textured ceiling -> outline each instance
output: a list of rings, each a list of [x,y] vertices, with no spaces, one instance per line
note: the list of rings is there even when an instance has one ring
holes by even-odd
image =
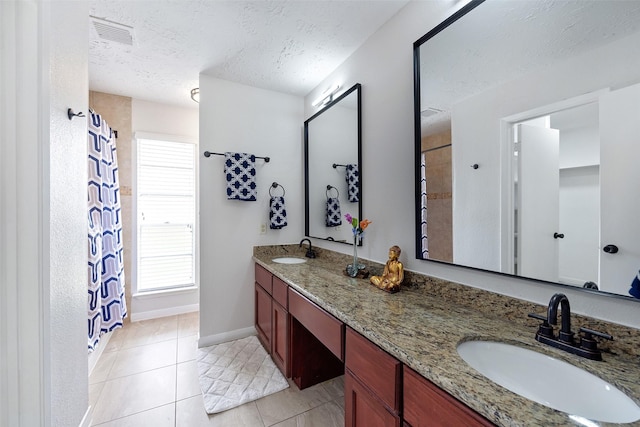
[[[200,73],[248,85],[301,96],[305,96],[350,55],[371,35],[406,4],[406,0],[334,1],[292,0],[288,1],[154,0],[100,0],[90,2],[90,15],[133,27],[134,42],[131,46],[99,38],[92,25],[89,37],[89,81],[91,90],[177,105],[194,106],[189,96],[190,90],[197,86]]]
[[[463,99],[531,72],[602,46],[640,31],[640,0],[511,0],[494,1],[490,0],[483,3],[442,32],[425,42],[420,49],[421,87],[421,109],[433,108],[445,112],[423,119],[423,134],[437,132],[448,126],[451,106]],[[592,70],[581,70],[578,72],[595,72]]]

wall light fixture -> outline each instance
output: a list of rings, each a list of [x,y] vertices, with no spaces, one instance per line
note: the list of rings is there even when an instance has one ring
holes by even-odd
[[[318,99],[314,100],[312,104],[313,107],[319,106],[323,106],[331,102],[333,98],[336,93],[340,88],[340,84],[334,84],[325,90]]]

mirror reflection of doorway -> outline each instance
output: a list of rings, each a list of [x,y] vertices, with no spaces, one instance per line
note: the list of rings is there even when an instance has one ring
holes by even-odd
[[[600,231],[600,147],[598,102],[587,104],[516,123],[514,127],[515,140],[514,144],[515,174],[514,196],[516,225],[514,267],[516,274],[581,287],[590,282],[599,283]]]

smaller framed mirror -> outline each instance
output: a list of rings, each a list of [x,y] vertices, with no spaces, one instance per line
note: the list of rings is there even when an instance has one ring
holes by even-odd
[[[305,236],[349,244],[353,242],[352,226],[344,219],[347,213],[358,218],[362,218],[361,107],[361,84],[356,84],[328,104],[322,109],[304,122],[305,166]]]

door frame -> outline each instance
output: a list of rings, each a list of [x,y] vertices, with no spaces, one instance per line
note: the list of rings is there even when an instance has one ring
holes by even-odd
[[[500,259],[500,271],[509,274],[514,274],[515,243],[514,239],[515,231],[515,220],[514,216],[515,200],[513,188],[513,174],[515,170],[515,160],[513,155],[514,143],[514,125],[521,122],[537,118],[599,101],[602,96],[610,92],[610,87],[599,90],[549,104],[500,118],[500,147],[501,157],[500,161],[501,169],[501,192],[500,221],[501,225],[500,240],[501,244]]]

